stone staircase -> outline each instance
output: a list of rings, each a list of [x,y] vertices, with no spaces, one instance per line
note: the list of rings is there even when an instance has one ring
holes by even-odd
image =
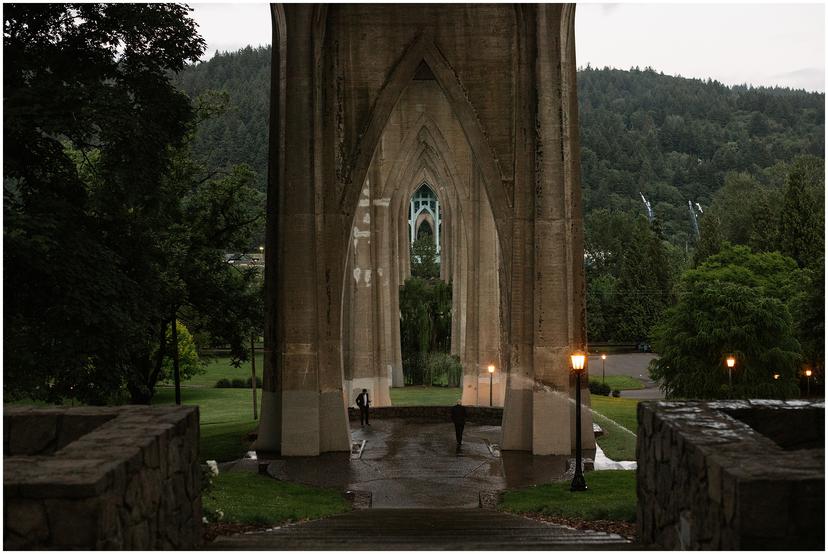
[[[292,524],[270,530],[229,537],[221,537],[206,545],[204,549],[221,550],[587,550],[632,549],[636,546],[617,535],[600,532],[578,530],[562,526],[545,523],[501,512],[479,509],[369,509],[356,511],[306,523]]]

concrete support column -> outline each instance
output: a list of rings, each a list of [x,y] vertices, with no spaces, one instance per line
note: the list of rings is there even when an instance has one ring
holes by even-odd
[[[398,237],[399,229],[396,219],[396,212],[393,198],[382,198],[381,201],[385,207],[384,213],[385,217],[384,228],[388,235],[388,247],[385,268],[387,303],[383,303],[381,307],[388,306],[386,312],[386,331],[389,341],[389,362],[391,366],[391,387],[404,387],[405,383],[402,365],[400,327],[400,315],[399,300],[400,276],[399,241]]]
[[[580,193],[565,185],[565,161],[562,156],[564,139],[561,116],[564,107],[561,95],[561,6],[537,5],[537,50],[536,73],[537,83],[538,137],[534,227],[535,231],[534,334],[533,449],[534,454],[570,454],[573,447],[571,433],[574,417],[573,392],[574,380],[569,371],[569,355],[574,349],[584,349],[583,335],[574,328],[582,325],[584,299],[580,290],[575,290],[575,275],[572,270],[574,264],[583,265],[583,256],[576,260],[571,238],[572,226],[580,223],[580,213],[574,212],[578,205],[571,196]],[[591,429],[591,419],[587,410],[581,420],[589,420]],[[584,388],[589,377],[582,379]]]
[[[535,6],[520,6],[515,9],[518,16],[516,90],[527,92],[517,94],[515,99],[517,111],[515,148],[514,203],[511,227],[511,260],[508,297],[506,301],[508,309],[508,347],[509,373],[502,425],[502,449],[532,451],[534,370],[533,366],[534,314],[533,288],[534,284],[534,228],[533,223],[535,176],[536,99],[531,92],[534,87],[535,47]]]
[[[379,358],[378,377],[387,379],[388,386],[404,386],[400,354],[397,346],[399,342],[399,293],[396,287],[397,271],[394,255],[396,249],[395,228],[391,219],[392,210],[391,199],[381,197],[380,187],[373,187],[371,209],[373,226],[375,234],[372,242],[376,269],[376,300],[375,307],[378,318]]]
[[[478,405],[488,405],[490,381],[493,386],[492,402],[496,406],[503,406],[506,376],[500,361],[500,315],[497,234],[491,208],[485,190],[478,174],[477,179],[480,192],[479,203],[480,207],[477,219],[479,248],[477,261],[478,271],[477,303],[478,307],[478,365],[481,369],[478,379]],[[491,379],[487,370],[488,365],[494,365],[496,369]]]
[[[281,185],[283,201],[279,215],[283,237],[279,268],[280,286],[292,294],[281,294],[278,303],[282,313],[283,335],[278,337],[276,371],[281,382],[281,399],[267,393],[263,399],[262,418],[280,418],[281,436],[279,445],[273,439],[271,420],[261,430],[271,432],[271,436],[263,436],[256,446],[263,449],[277,449],[287,455],[297,454],[314,455],[319,454],[319,402],[315,287],[307,284],[316,282],[316,238],[313,158],[309,148],[290,148],[285,157],[284,181]],[[290,144],[312,144],[314,129],[313,122],[314,104],[312,64],[312,45],[310,40],[311,8],[291,10],[287,16],[286,89],[286,109],[288,113],[304,114],[305,118],[287,117],[285,132],[298,139]],[[281,401],[281,409],[274,413],[274,400]],[[290,260],[290,271],[286,271],[286,260]]]
[[[470,197],[464,210],[467,222],[469,262],[464,273],[466,277],[467,296],[464,311],[466,315],[465,345],[463,363],[462,404],[467,405],[479,405],[479,379],[481,371],[485,371],[485,367],[480,364],[479,342],[480,338],[479,329],[480,298],[479,293],[480,287],[479,278],[481,245],[480,236],[480,195],[486,192],[479,189],[479,182],[475,172],[470,188]]]
[[[351,289],[351,317],[349,322],[351,333],[350,357],[351,381],[346,386],[349,404],[353,404],[357,393],[366,388],[375,407],[390,405],[389,387],[390,379],[388,369],[384,366],[381,344],[382,338],[379,300],[381,285],[378,278],[377,265],[380,239],[376,220],[372,216],[372,180],[379,177],[379,172],[373,169],[364,183],[355,213],[351,234],[352,244],[350,262],[353,268],[347,284]]]
[[[268,271],[275,270],[276,302],[269,294],[266,318],[276,331],[266,332],[265,383],[258,440],[254,446],[257,450],[277,451],[286,456],[317,455],[321,452],[350,449],[347,415],[343,401],[339,313],[331,315],[330,298],[339,296],[341,287],[331,281],[331,266],[343,267],[344,259],[341,249],[329,248],[342,225],[341,216],[326,209],[323,183],[330,168],[325,154],[323,124],[326,111],[322,92],[326,85],[320,62],[323,36],[320,24],[325,18],[325,7],[308,5],[274,6],[274,57],[279,56],[279,79],[274,84],[273,98],[279,98],[279,128],[271,128],[271,143],[279,152],[271,152],[271,160],[277,159],[281,167],[270,166],[268,197],[274,196],[278,203],[268,213],[269,224],[267,241]],[[275,280],[269,276],[268,288]]]
[[[567,236],[565,246],[568,253],[568,280],[572,298],[569,306],[570,332],[570,345],[586,351],[587,344],[586,323],[586,290],[584,261],[584,228],[581,195],[579,129],[579,119],[577,95],[577,70],[575,44],[575,4],[566,4],[561,7],[560,35],[561,39],[561,72],[563,168],[564,172],[563,184],[568,210]],[[582,381],[583,416],[581,422],[581,447],[590,449],[595,447],[595,439],[593,431],[588,386],[590,369],[587,365]],[[571,429],[571,443],[575,444],[574,414]]]
[[[453,214],[451,221],[452,229],[449,235],[451,256],[449,261],[450,265],[450,280],[452,284],[452,316],[451,339],[451,354],[462,357],[464,352],[462,334],[462,321],[464,317],[463,303],[464,295],[464,274],[461,268],[461,260],[467,255],[462,242],[464,232],[461,227],[461,219],[458,214]],[[459,199],[457,193],[453,191],[454,199],[453,205],[459,206]]]
[[[280,270],[282,255],[282,243],[283,237],[281,212],[284,202],[283,195],[286,110],[285,106],[286,52],[287,48],[285,16],[281,5],[271,5],[272,39],[270,120],[269,133],[268,180],[266,208],[265,274],[265,307],[262,400],[257,441],[253,446],[258,450],[275,452],[281,450],[281,394],[282,388],[280,347],[283,335],[282,320],[274,316],[283,302],[284,288],[283,274]]]

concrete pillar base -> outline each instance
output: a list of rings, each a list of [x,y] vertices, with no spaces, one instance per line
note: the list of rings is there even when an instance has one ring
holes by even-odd
[[[372,407],[384,407],[392,405],[389,391],[390,383],[388,378],[380,377],[363,377],[345,381],[345,386],[344,388],[347,392],[347,406],[355,406],[355,398],[363,389],[367,389]]]
[[[281,405],[281,395],[275,392],[262,390],[261,407],[259,416],[258,435],[256,440],[251,447],[256,451],[269,452],[281,452],[281,422],[282,418]]]

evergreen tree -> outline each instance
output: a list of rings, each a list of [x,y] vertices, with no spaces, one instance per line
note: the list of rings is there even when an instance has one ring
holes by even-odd
[[[709,213],[703,215],[699,220],[700,236],[699,241],[696,246],[693,258],[693,268],[700,265],[711,256],[719,253],[722,249],[723,245],[723,241],[720,228],[720,222],[718,217]]]
[[[798,321],[797,335],[801,344],[805,363],[812,367],[818,376],[824,376],[825,362],[825,270],[824,259],[814,262],[813,267],[805,270],[805,277],[802,282],[803,288],[803,293],[793,305],[792,312]]]
[[[439,278],[440,267],[439,266],[439,257],[437,254],[435,241],[433,235],[423,232],[411,246],[410,261],[411,273],[413,277],[430,280]]]
[[[809,189],[807,169],[802,163],[794,165],[788,177],[787,185],[784,193],[780,224],[780,244],[782,252],[796,260],[800,267],[812,267],[824,257],[824,224],[823,203],[816,204],[817,195]],[[823,182],[820,188],[824,187],[824,177]]]

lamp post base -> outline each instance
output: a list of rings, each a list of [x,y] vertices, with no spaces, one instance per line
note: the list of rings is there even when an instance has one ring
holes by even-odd
[[[576,375],[576,406],[575,417],[576,433],[576,447],[575,470],[573,479],[571,483],[570,491],[572,492],[588,490],[583,474],[582,462],[581,427],[581,376],[579,371]]]
[[[576,473],[571,483],[570,490],[572,492],[584,491],[588,490],[588,488],[582,473],[576,469]]]

